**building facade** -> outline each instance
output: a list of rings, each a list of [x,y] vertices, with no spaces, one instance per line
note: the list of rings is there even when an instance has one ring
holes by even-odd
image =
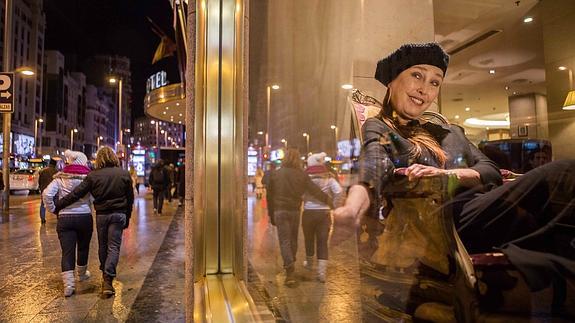
[[[42,107],[43,89],[42,85],[44,76],[43,68],[44,60],[44,44],[46,24],[42,0],[13,0],[12,33],[13,48],[12,57],[12,66],[7,70],[14,70],[25,67],[35,72],[34,76],[25,76],[15,73],[14,96],[15,107],[12,116],[12,128],[13,138],[12,153],[21,156],[32,156],[34,152],[35,139],[35,124],[41,127],[41,123],[37,120],[41,119],[43,114]],[[4,34],[5,5],[3,1],[2,6],[0,33]],[[0,65],[3,64],[4,41],[2,36],[0,40]]]

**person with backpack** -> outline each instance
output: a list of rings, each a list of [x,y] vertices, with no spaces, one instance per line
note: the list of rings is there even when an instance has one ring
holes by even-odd
[[[166,191],[169,187],[170,181],[166,169],[165,169],[163,160],[160,160],[152,169],[149,176],[148,182],[153,191],[153,202],[154,214],[161,215],[163,206],[164,198]]]

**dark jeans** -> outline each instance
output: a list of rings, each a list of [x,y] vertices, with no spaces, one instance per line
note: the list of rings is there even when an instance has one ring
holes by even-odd
[[[80,267],[86,265],[88,261],[90,240],[91,240],[93,229],[93,223],[91,214],[63,214],[58,216],[57,227],[56,228],[62,251],[61,266],[62,272],[73,270],[76,264],[76,251],[77,253],[77,263]]]
[[[41,221],[45,221],[46,219],[46,215],[45,217],[46,211],[46,209],[42,198],[41,197],[41,202],[40,206],[39,213],[41,220]]]
[[[292,266],[296,259],[298,238],[298,234],[300,219],[300,211],[275,210],[274,214],[280,247],[280,251],[284,262],[284,268],[288,268]]]
[[[330,210],[304,210],[303,214],[302,223],[303,230],[305,241],[306,256],[310,257],[314,256],[314,247],[317,246],[317,259],[328,260],[328,243],[329,231],[331,224]]]
[[[96,221],[99,245],[99,251],[100,269],[106,274],[113,277],[116,276],[116,267],[118,263],[123,229],[126,222],[126,215],[123,213],[113,213],[104,215],[99,213],[96,217]]]
[[[163,202],[164,202],[165,190],[161,190],[153,189],[153,205],[154,209],[156,209],[158,213],[161,213],[162,212]]]

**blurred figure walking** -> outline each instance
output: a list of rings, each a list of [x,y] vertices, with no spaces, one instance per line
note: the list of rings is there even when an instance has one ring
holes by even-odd
[[[57,172],[56,166],[57,160],[51,157],[48,167],[46,167],[39,172],[39,189],[41,194],[52,181],[54,176]],[[41,198],[40,208],[39,212],[41,221],[42,224],[46,223],[46,210],[43,198]]]
[[[309,194],[304,195],[304,209],[302,219],[302,226],[305,240],[306,258],[303,264],[306,269],[311,270],[313,266],[314,253],[318,258],[317,277],[320,282],[325,282],[328,258],[328,243],[329,231],[332,223],[330,211],[330,207]],[[333,204],[337,206],[342,203],[343,195],[343,189],[325,165],[325,159],[326,155],[324,152],[308,156],[306,172],[312,180],[322,191],[330,196],[333,200]]]
[[[164,166],[164,163],[161,159],[152,169],[150,173],[148,182],[151,187],[153,191],[153,202],[154,212],[161,216],[164,201],[164,197],[169,186],[169,178],[166,170]]]

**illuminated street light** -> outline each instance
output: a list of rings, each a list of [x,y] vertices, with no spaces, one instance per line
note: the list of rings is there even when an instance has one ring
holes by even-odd
[[[38,142],[38,137],[39,123],[43,123],[45,121],[41,118],[37,118],[36,120],[35,118],[34,129],[34,156],[37,156],[38,154],[38,148],[37,150]]]
[[[97,139],[97,149],[101,148],[100,147],[100,141],[103,140],[103,136],[98,136]]]
[[[306,138],[306,150],[308,155],[310,154],[310,150],[309,146],[310,136],[309,134],[304,132],[302,135]]]
[[[73,146],[74,140],[74,133],[77,133],[78,131],[79,130],[75,128],[70,130],[71,136],[70,149],[73,150],[74,150],[74,144]]]
[[[338,134],[338,127],[334,125],[331,125],[330,127],[333,131],[334,129],[334,138],[335,148],[335,152],[334,156],[337,156],[338,150],[337,144]]]
[[[281,141],[284,145],[287,150],[287,140],[282,138]]]
[[[269,86],[267,86],[266,91],[267,96],[266,105],[266,115],[267,119],[266,126],[265,143],[268,148],[270,148],[270,139],[271,141],[270,134],[270,117],[271,97],[271,89],[276,90],[280,89],[280,86],[276,84]]]

